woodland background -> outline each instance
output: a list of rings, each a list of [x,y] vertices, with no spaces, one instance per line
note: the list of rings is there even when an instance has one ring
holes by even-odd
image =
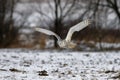
[[[0,48],[23,48],[42,49],[46,49],[50,48],[51,49],[56,48],[58,47],[56,43],[56,38],[55,38],[51,36],[47,36],[41,33],[37,32],[36,32],[32,29],[35,27],[40,27],[51,30],[58,34],[61,38],[65,38],[70,27],[86,19],[90,19],[92,20],[92,24],[88,27],[79,32],[76,32],[73,36],[72,40],[73,39],[78,45],[76,49],[78,50],[82,50],[86,49],[91,50],[111,50],[115,49],[116,50],[120,50],[120,4],[120,0],[0,0]]]

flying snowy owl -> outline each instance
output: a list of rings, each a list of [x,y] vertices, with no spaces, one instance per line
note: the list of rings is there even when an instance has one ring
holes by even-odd
[[[73,48],[77,45],[71,41],[71,38],[73,34],[75,31],[79,31],[86,27],[90,24],[90,20],[86,19],[88,20],[85,20],[81,22],[70,28],[67,35],[65,39],[63,40],[55,33],[49,30],[44,29],[40,28],[35,28],[35,32],[36,31],[49,35],[52,35],[56,37],[58,39],[57,44],[58,42],[59,47],[64,48]]]

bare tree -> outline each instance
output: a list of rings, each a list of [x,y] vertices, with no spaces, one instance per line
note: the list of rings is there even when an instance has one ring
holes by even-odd
[[[74,7],[76,0],[74,0],[72,1],[70,6],[64,14],[63,12],[66,7],[67,4],[68,6],[68,1],[65,2],[66,6],[65,4],[63,8],[62,5],[62,1],[60,0],[54,0],[55,11],[54,9],[55,13],[54,11],[55,15],[54,25],[54,29],[55,33],[56,33],[61,36],[62,36],[62,32],[61,34],[64,24],[62,23],[65,17],[71,12],[73,7]],[[54,41],[55,40],[54,46],[57,47],[57,40],[55,37]]]
[[[118,0],[100,0],[100,3],[98,5],[102,7],[106,7],[111,9],[115,12],[119,19],[120,22],[120,10],[119,12],[120,7],[120,5],[119,7],[120,1]],[[94,3],[93,5],[97,4],[98,3]]]
[[[119,19],[120,22],[120,13],[119,9],[120,9],[118,5],[120,4],[119,0],[106,0],[107,4],[108,7],[114,10]]]
[[[16,1],[17,0],[0,0],[0,41],[1,47],[6,47],[7,46],[16,38],[18,30],[17,32],[17,28],[14,27],[14,22],[12,18],[13,18],[13,14],[14,8]]]
[[[49,10],[46,10],[48,11],[50,10],[52,12],[47,12],[46,14],[45,10],[46,9],[42,10],[43,5],[42,7],[43,2],[36,11],[40,13],[42,16],[42,17],[44,16],[48,18],[49,21],[50,19],[50,23],[48,24],[51,30],[51,26],[52,26],[52,30],[56,33],[63,38],[66,36],[64,36],[66,33],[63,35],[63,30],[64,32],[63,28],[65,29],[66,24],[67,26],[71,24],[70,21],[71,20],[75,20],[74,22],[79,19],[80,22],[83,18],[83,16],[85,16],[89,10],[89,9],[88,5],[85,10],[82,10],[83,7],[82,4],[84,1],[83,2],[80,0],[53,0],[49,1],[51,0],[46,0],[46,1],[48,5]],[[54,46],[57,47],[57,40],[58,39],[54,38]],[[47,14],[50,13],[48,14],[52,13],[52,18]],[[79,14],[79,16],[75,18],[76,17],[72,17],[74,14],[74,16]],[[80,12],[78,13],[76,12]],[[52,23],[53,25],[51,25]],[[80,13],[81,12],[81,15]]]

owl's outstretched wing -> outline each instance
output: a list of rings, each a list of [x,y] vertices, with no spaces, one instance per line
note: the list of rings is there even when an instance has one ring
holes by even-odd
[[[53,32],[52,31],[41,28],[34,28],[36,32],[37,31],[43,33],[47,35],[51,35],[55,36],[58,40],[62,40],[61,39],[58,35]]]
[[[70,41],[72,36],[75,31],[79,31],[86,27],[90,24],[90,20],[86,19],[88,20],[85,20],[81,22],[70,28],[70,30],[69,30],[65,40],[68,41]]]

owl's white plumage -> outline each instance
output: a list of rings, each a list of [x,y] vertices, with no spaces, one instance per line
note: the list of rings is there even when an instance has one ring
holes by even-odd
[[[36,31],[49,35],[53,35],[54,36],[59,40],[61,39],[57,34],[49,30],[44,29],[40,28],[35,28]]]
[[[58,45],[62,48],[73,48],[77,45],[75,43],[71,42],[71,38],[73,34],[75,31],[79,31],[83,29],[89,25],[90,24],[90,20],[86,19],[88,20],[85,20],[81,22],[70,28],[70,30],[69,30],[67,35],[65,39],[66,40],[61,40],[61,38],[55,33],[49,30],[44,29],[40,28],[35,28],[36,31],[49,35],[51,35],[55,36],[58,40]]]
[[[72,36],[75,31],[79,31],[86,27],[90,24],[90,21],[88,20],[84,20],[86,21],[83,21],[70,28],[70,29],[65,40],[67,41],[71,41]]]

